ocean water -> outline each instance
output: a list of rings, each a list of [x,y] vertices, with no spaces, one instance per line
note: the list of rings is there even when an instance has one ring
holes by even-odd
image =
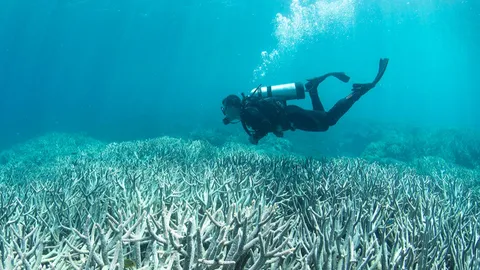
[[[480,212],[480,117],[478,83],[480,2],[469,0],[388,1],[344,0],[212,0],[200,1],[106,0],[22,1],[4,0],[0,5],[0,269],[127,269],[278,269],[480,269],[480,228],[477,222]],[[328,79],[319,86],[319,95],[327,110],[351,92],[352,83],[367,83],[375,77],[380,57],[391,59],[382,81],[355,104],[328,132],[287,131],[282,139],[270,134],[253,146],[241,126],[222,124],[221,100],[228,95],[246,93],[257,86],[298,82],[333,71],[346,72],[352,79],[346,84]],[[311,109],[310,97],[288,102]]]
[[[346,71],[352,78],[352,82],[371,81],[376,72],[378,58],[388,57],[392,60],[379,87],[355,105],[345,118],[448,127],[478,127],[476,68],[479,59],[477,30],[479,14],[476,1],[451,1],[447,0],[423,1],[259,1],[180,1],[173,3],[165,1],[50,1],[44,0],[31,3],[5,0],[0,11],[0,119],[2,148],[51,131],[83,132],[107,140],[135,139],[188,131],[193,128],[222,128],[220,106],[222,98],[229,93],[239,94],[262,84],[267,85],[300,81],[334,70]],[[327,81],[320,93],[327,108],[350,91],[349,86]],[[299,103],[303,106],[310,107],[308,99]]]

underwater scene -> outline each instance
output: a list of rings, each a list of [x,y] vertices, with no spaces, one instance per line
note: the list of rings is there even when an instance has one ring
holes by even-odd
[[[480,269],[480,114],[478,84],[480,2],[465,0],[369,0],[207,0],[203,1],[105,0],[22,1],[6,0],[0,4],[0,270],[35,269],[110,270],[141,269]]]

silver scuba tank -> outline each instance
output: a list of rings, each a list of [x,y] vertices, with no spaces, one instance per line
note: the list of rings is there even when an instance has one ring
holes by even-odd
[[[270,86],[264,86],[257,88],[251,90],[250,95],[251,97],[255,97],[264,98],[273,97],[285,100],[301,99],[305,99],[305,89],[303,84],[298,82],[294,83],[283,84]]]

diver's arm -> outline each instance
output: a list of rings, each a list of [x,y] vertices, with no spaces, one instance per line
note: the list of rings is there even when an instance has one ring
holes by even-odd
[[[259,140],[263,138],[269,133],[268,130],[261,128],[263,129],[255,130],[252,134],[252,135],[250,139],[250,142],[254,144],[257,144]]]
[[[271,130],[271,124],[267,117],[261,113],[258,109],[254,108],[245,108],[244,119],[246,122],[253,130],[249,139],[252,144],[257,144],[259,140],[266,136]]]

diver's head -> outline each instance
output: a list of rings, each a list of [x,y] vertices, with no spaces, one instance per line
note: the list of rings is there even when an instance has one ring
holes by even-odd
[[[242,103],[241,99],[238,96],[234,95],[229,95],[222,101],[222,105],[221,109],[225,117],[222,122],[226,125],[236,120],[240,120],[240,118]]]

